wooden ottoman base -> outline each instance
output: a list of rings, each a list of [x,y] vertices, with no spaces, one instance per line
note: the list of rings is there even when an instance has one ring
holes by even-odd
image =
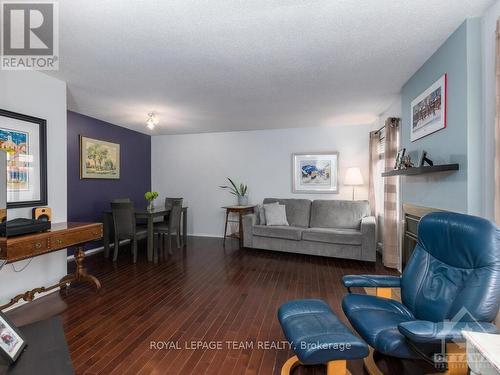
[[[327,368],[327,375],[351,375],[350,371],[346,368],[346,360],[337,360],[335,361],[331,361],[326,364]],[[293,356],[286,361],[282,367],[281,371],[281,375],[291,375],[292,371],[298,366],[302,365],[300,361],[297,356]]]

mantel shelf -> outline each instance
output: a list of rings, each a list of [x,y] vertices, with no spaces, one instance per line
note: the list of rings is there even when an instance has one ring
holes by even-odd
[[[423,174],[440,172],[449,171],[455,171],[459,170],[459,164],[446,164],[442,165],[426,166],[418,167],[414,167],[405,169],[393,170],[382,173],[382,177],[396,176],[400,175],[404,175],[408,176],[413,175],[419,175]]]

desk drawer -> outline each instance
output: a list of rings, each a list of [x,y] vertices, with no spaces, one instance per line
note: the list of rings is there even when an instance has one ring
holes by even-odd
[[[63,248],[95,240],[102,239],[102,227],[103,226],[99,225],[94,227],[71,231],[65,233],[55,234],[50,235],[49,240],[49,245],[51,249],[56,249]]]
[[[49,242],[47,238],[40,238],[38,239],[33,239],[26,241],[18,242],[13,245],[9,245],[7,253],[9,258],[9,254],[15,254],[15,258],[20,259],[33,256],[37,254],[41,254],[50,251]]]

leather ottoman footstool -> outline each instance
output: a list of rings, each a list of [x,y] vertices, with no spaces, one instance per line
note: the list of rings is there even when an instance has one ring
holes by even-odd
[[[321,300],[314,299],[292,300],[284,304],[278,309],[278,318],[286,338],[290,344],[296,355],[286,361],[281,370],[281,375],[288,375],[297,365],[311,365],[326,364],[328,375],[350,374],[346,367],[346,360],[361,359],[369,355],[369,350],[367,344],[359,338],[343,323],[337,317],[328,304]]]

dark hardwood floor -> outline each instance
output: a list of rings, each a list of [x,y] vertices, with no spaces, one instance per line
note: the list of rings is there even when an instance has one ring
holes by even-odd
[[[347,322],[341,308],[341,299],[346,292],[341,283],[341,275],[355,273],[390,273],[380,264],[248,249],[238,250],[236,241],[223,248],[221,239],[189,237],[187,248],[182,250],[174,249],[174,254],[156,264],[148,263],[142,248],[137,264],[132,264],[128,246],[122,246],[117,263],[104,258],[102,253],[89,257],[86,262],[89,271],[100,279],[103,288],[98,295],[85,285],[72,287],[63,297],[69,308],[62,314],[66,336],[70,349],[74,367],[78,374],[278,374],[284,361],[293,354],[286,345],[276,315],[278,307],[286,301],[298,298],[320,298],[326,300],[342,320]],[[325,370],[322,366],[298,369],[294,374],[324,374]],[[352,361],[347,365],[353,374],[363,374],[362,361]],[[163,342],[169,349],[160,349],[152,347],[157,342]],[[222,349],[205,347],[209,345],[221,345]]]

